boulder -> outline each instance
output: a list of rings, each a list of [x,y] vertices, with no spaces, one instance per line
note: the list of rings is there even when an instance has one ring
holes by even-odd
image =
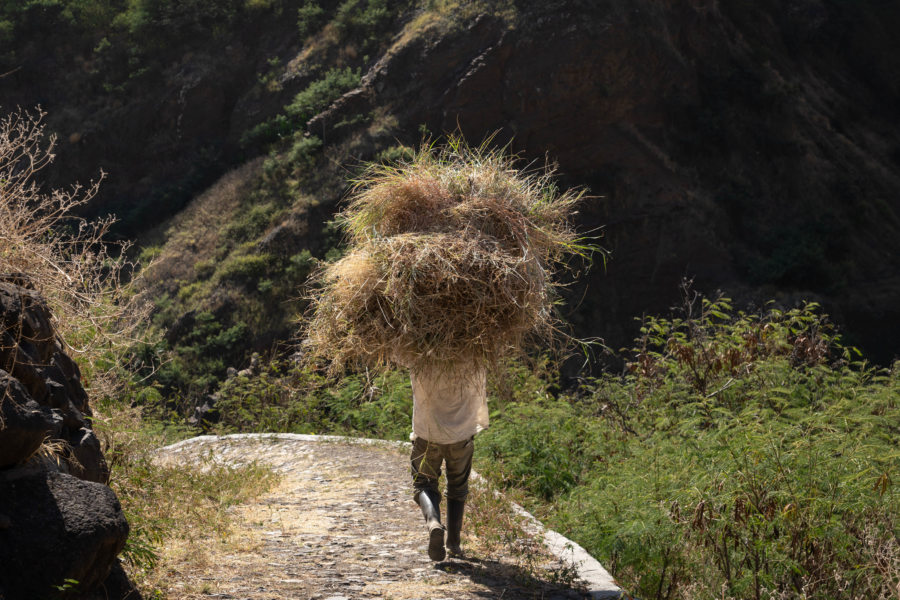
[[[78,581],[72,593],[79,593],[97,586],[107,578],[119,552],[123,549],[129,528],[118,500],[110,488],[102,484],[84,481],[68,474],[31,467],[20,467],[0,472],[0,552],[0,588],[8,598],[43,598],[56,594],[56,586],[64,585],[67,579]]]
[[[85,600],[140,598],[116,560],[128,536],[128,525],[115,494],[106,484],[110,473],[91,425],[91,412],[77,365],[69,358],[55,330],[46,304],[23,276],[0,276],[0,599],[75,597]],[[70,579],[79,583],[61,591]]]
[[[136,589],[118,560],[112,566],[110,573],[101,585],[91,592],[81,596],[78,600],[143,600],[140,592]]]

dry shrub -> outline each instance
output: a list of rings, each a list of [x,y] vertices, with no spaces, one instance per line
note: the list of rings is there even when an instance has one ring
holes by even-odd
[[[110,245],[104,241],[114,220],[110,217],[89,221],[74,215],[75,211],[87,204],[98,192],[99,180],[85,187],[77,184],[66,190],[55,189],[45,192],[36,176],[54,160],[55,136],[45,137],[44,111],[30,113],[19,110],[0,119],[0,272],[28,282],[48,301],[56,321],[55,325],[70,350],[83,355],[91,362],[104,350],[127,339],[133,326],[139,322],[145,305],[129,295],[121,284],[121,277],[131,266],[123,258],[127,244]]]
[[[521,350],[531,339],[551,339],[559,324],[553,312],[555,289],[554,275],[569,254],[585,256],[591,251],[569,224],[581,192],[560,193],[552,182],[552,171],[523,172],[513,168],[513,159],[498,151],[468,148],[457,138],[441,149],[425,146],[411,161],[394,166],[372,166],[357,184],[347,209],[337,217],[350,241],[350,252],[341,260],[324,266],[312,280],[316,283],[306,335],[311,357],[330,358],[333,372],[349,363],[376,368],[392,362],[420,369],[462,362],[493,363],[500,358]]]

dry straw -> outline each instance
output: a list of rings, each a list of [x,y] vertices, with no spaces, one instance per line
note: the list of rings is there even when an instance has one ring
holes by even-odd
[[[110,217],[89,221],[76,216],[95,196],[99,188],[99,181],[84,187],[76,185],[68,189],[47,189],[39,183],[41,172],[54,161],[55,136],[45,136],[45,113],[19,110],[0,117],[0,275],[9,280],[28,282],[46,299],[54,315],[55,327],[69,350],[82,355],[82,367],[90,366],[92,370],[109,360],[99,360],[110,348],[123,347],[133,342],[132,335],[149,312],[150,304],[132,295],[122,280],[131,275],[133,266],[124,259],[129,244],[111,244],[106,241],[114,219]],[[93,388],[113,380],[95,371],[92,383]]]
[[[323,265],[313,277],[310,314],[306,322],[307,357],[330,359],[332,371],[339,371],[346,365],[377,367],[397,363],[417,369],[439,367],[452,363],[492,363],[504,356],[521,351],[530,341],[552,339],[559,325],[553,310],[556,297],[554,274],[572,254],[586,258],[592,249],[573,231],[571,219],[582,192],[558,192],[549,169],[528,172],[515,169],[512,158],[500,151],[468,148],[456,137],[444,147],[425,146],[409,161],[394,166],[372,165],[356,184],[347,207],[336,219],[348,236],[349,250],[341,260]]]

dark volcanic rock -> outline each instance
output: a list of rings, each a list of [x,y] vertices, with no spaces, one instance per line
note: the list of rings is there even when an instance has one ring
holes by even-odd
[[[0,469],[11,467],[24,462],[34,454],[48,435],[60,429],[61,419],[46,407],[42,407],[30,398],[20,382],[10,376],[4,371],[0,369]]]
[[[0,587],[8,598],[42,598],[51,596],[55,587],[70,579],[78,581],[80,590],[87,590],[103,582],[123,547],[128,534],[128,525],[115,494],[105,485],[81,480],[66,474],[23,468],[0,472],[0,509],[6,527],[0,527]]]
[[[107,578],[94,590],[86,594],[81,595],[77,600],[142,600],[142,596],[124,570],[120,562],[116,561],[113,565]]]
[[[0,276],[0,598],[15,599],[61,597],[56,587],[74,579],[79,585],[66,594],[101,593],[103,598],[138,598],[120,567],[111,571],[128,535],[128,525],[114,492],[104,484],[110,475],[99,442],[91,428],[88,400],[76,364],[66,355],[52,325],[48,307],[21,277]],[[36,452],[47,441],[44,452]]]
[[[51,434],[51,438],[64,442],[71,453],[69,464],[73,474],[90,481],[105,482],[110,475],[98,441],[90,425],[91,413],[86,392],[80,382],[80,370],[66,353],[52,325],[50,311],[35,291],[19,284],[23,283],[22,276],[5,276],[0,279],[0,389],[4,390],[2,412],[11,419],[0,424],[0,441],[6,440],[0,451],[0,468],[11,466],[26,459],[36,447],[32,447],[36,437]]]

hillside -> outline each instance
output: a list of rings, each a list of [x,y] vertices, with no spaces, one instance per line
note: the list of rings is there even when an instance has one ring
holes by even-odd
[[[584,231],[603,227],[600,243],[612,252],[607,268],[596,267],[571,287],[567,314],[579,336],[601,336],[614,349],[633,339],[640,315],[664,312],[678,298],[678,282],[688,276],[701,291],[723,289],[743,305],[774,299],[786,308],[805,298],[820,301],[853,342],[884,363],[896,355],[900,282],[900,118],[900,42],[890,34],[900,22],[900,9],[882,2],[821,0],[750,2],[436,2],[229,0],[212,2],[47,0],[4,5],[0,12],[0,106],[43,106],[62,142],[51,185],[95,178],[99,167],[110,174],[90,210],[120,216],[119,235],[138,238],[146,259],[159,259],[147,279],[167,341],[138,359],[149,365],[174,352],[161,373],[161,382],[195,397],[215,388],[228,366],[244,367],[251,353],[289,342],[302,303],[297,293],[315,259],[334,254],[341,244],[326,223],[364,160],[397,158],[424,137],[458,130],[472,143],[507,144],[526,161],[555,162],[562,186],[587,186],[593,196],[580,212]]]
[[[19,468],[106,473],[118,502],[101,483],[74,486],[102,491],[130,524],[94,576],[58,574],[61,596],[103,578],[119,547],[124,571],[147,598],[184,597],[170,565],[222,567],[223,534],[241,526],[239,505],[261,507],[281,483],[265,465],[153,462],[155,449],[196,433],[331,434],[408,440],[413,407],[411,381],[405,369],[342,371],[336,378],[300,359],[296,337],[306,278],[319,261],[339,259],[347,248],[332,218],[368,164],[406,159],[421,142],[459,134],[488,153],[506,145],[526,165],[555,164],[561,189],[590,188],[577,225],[611,251],[607,267],[575,264],[562,309],[578,336],[602,336],[610,347],[584,370],[547,352],[495,364],[488,379],[490,426],[476,437],[475,468],[492,484],[602,561],[626,592],[645,599],[894,600],[900,591],[900,436],[900,363],[897,359],[900,155],[898,7],[882,0],[632,1],[142,0],[31,0],[0,3],[0,104],[11,115],[1,130],[0,183],[0,262],[10,282],[5,350],[0,450],[16,450],[0,472],[11,488]],[[0,547],[15,555],[0,572],[5,595],[12,579],[45,585],[19,568],[30,521],[49,531],[30,497],[38,485],[15,495],[15,513],[0,515]],[[526,567],[511,574],[528,578],[536,559],[503,514],[490,505],[467,516],[470,548],[515,544]],[[395,559],[425,542],[421,536],[394,554],[368,544],[346,556],[355,566]],[[39,103],[58,136],[57,160],[44,169],[41,116],[20,116]],[[398,465],[382,498],[414,511]],[[478,569],[445,574],[473,591],[490,559],[477,553]],[[60,566],[61,546],[51,539],[31,563]],[[254,542],[242,564],[281,568]],[[10,443],[16,418],[33,426],[25,444]],[[20,310],[26,298],[53,311],[37,321]],[[114,210],[121,221],[69,219],[72,206],[92,218]],[[250,528],[267,536],[275,524],[269,508]],[[78,448],[103,451],[104,470],[94,469]],[[208,596],[215,583],[192,574],[184,578]],[[310,474],[318,472],[338,456],[308,457]],[[99,178],[100,168],[108,173],[99,188],[66,186]],[[139,258],[144,268],[131,286],[129,258]],[[387,536],[416,535],[404,522]],[[51,529],[70,539],[73,531],[59,521]],[[70,350],[78,369],[55,355]],[[466,170],[457,190],[477,180]],[[110,232],[126,244],[104,246]]]

